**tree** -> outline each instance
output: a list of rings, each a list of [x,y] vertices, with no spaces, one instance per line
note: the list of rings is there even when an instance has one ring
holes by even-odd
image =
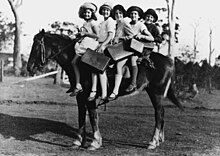
[[[0,11],[0,37],[1,35],[0,40],[0,51],[5,48],[2,47],[5,46],[7,41],[11,40],[13,39],[13,35],[14,29],[15,27],[13,23],[8,21],[7,18],[6,19]]]
[[[215,50],[212,46],[212,40],[213,30],[214,28],[210,26],[209,33],[209,64],[211,67],[211,60],[212,54],[213,54]],[[209,75],[208,78],[208,91],[211,95],[212,82],[211,79],[212,81],[211,75]]]
[[[172,58],[174,61],[174,55],[173,50],[174,44],[178,42],[178,35],[180,27],[179,23],[176,22],[179,18],[174,15],[174,12],[175,0],[166,0],[167,6],[167,8],[156,8],[156,9],[159,13],[162,12],[167,12],[167,19],[168,19],[167,23],[163,23],[162,28],[164,30],[161,30],[167,34],[169,34],[169,38],[168,43],[169,44],[168,49],[168,56]],[[165,21],[161,19],[157,21],[163,21],[161,22]]]
[[[56,21],[54,23],[50,24],[50,25],[52,29],[50,32],[53,33],[64,35],[66,35],[70,37],[71,39],[75,39],[77,34],[78,34],[79,30],[78,26],[70,22],[65,22],[67,21],[62,22]]]
[[[174,61],[174,56],[173,49],[175,41],[175,17],[174,12],[175,0],[166,0],[167,5],[168,17],[169,32],[170,36],[169,43],[168,56],[172,58]]]
[[[193,44],[193,56],[195,60],[196,58],[196,56],[198,52],[197,48],[198,44],[198,34],[197,30],[198,32],[199,21],[194,21],[196,22],[192,25],[193,29],[193,34],[194,32],[193,36],[194,34],[193,39],[194,39]]]
[[[21,62],[20,53],[21,45],[20,41],[21,29],[21,24],[18,14],[17,10],[22,4],[23,0],[8,0],[9,3],[15,19],[15,23],[14,40],[14,46],[13,59],[14,63],[13,68],[14,66],[14,72],[15,76],[19,76],[20,74]]]
[[[188,45],[184,45],[180,48],[179,49],[181,52],[181,56],[179,56],[179,59],[185,63],[185,64],[189,62],[194,62],[194,56],[193,49]]]

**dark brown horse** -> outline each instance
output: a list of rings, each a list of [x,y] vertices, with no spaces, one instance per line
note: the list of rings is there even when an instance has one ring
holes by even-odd
[[[155,112],[155,121],[156,121],[153,135],[148,147],[148,149],[153,149],[160,145],[158,144],[164,141],[164,108],[162,104],[163,99],[166,95],[172,102],[182,110],[184,109],[174,94],[173,87],[171,81],[172,76],[173,78],[174,66],[172,60],[158,53],[151,53],[150,58],[154,63],[155,68],[149,68],[147,59],[143,58],[141,62],[138,67],[139,68],[139,72],[137,80],[138,84],[138,89],[133,95],[137,93],[141,90],[146,90],[152,102]],[[75,81],[73,69],[71,65],[71,61],[74,55],[74,41],[67,37],[55,34],[48,33],[43,30],[35,35],[27,67],[28,71],[33,74],[47,63],[49,59],[55,59],[60,66],[65,70],[69,78],[71,85],[74,86]],[[81,82],[84,91],[77,95],[76,99],[78,104],[78,121],[79,125],[78,134],[79,138],[74,141],[74,145],[79,146],[85,145],[86,139],[85,131],[86,125],[86,112],[88,111],[89,116],[93,132],[94,138],[89,148],[90,150],[94,150],[99,148],[102,144],[102,138],[99,130],[98,123],[98,118],[96,102],[95,101],[89,102],[87,100],[91,86],[91,70],[88,70],[88,65],[81,63],[81,75]]]

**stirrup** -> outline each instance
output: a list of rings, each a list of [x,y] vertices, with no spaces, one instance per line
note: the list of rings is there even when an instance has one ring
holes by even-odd
[[[109,102],[108,97],[104,97],[106,98],[100,98],[98,103],[98,107],[99,106],[103,105]]]

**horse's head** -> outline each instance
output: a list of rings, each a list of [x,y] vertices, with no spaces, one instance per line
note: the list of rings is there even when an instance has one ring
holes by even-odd
[[[34,36],[34,38],[31,51],[27,66],[27,69],[31,75],[36,74],[34,73],[38,70],[44,65],[45,61],[45,52],[44,37],[45,33],[44,28],[43,30],[39,32],[39,33]]]

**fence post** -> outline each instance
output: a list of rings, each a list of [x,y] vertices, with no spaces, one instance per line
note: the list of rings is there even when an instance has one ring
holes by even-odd
[[[57,70],[59,72],[55,75],[54,84],[61,84],[61,76],[62,68],[58,65]]]
[[[3,82],[4,76],[4,60],[1,59],[0,62],[0,82]]]

